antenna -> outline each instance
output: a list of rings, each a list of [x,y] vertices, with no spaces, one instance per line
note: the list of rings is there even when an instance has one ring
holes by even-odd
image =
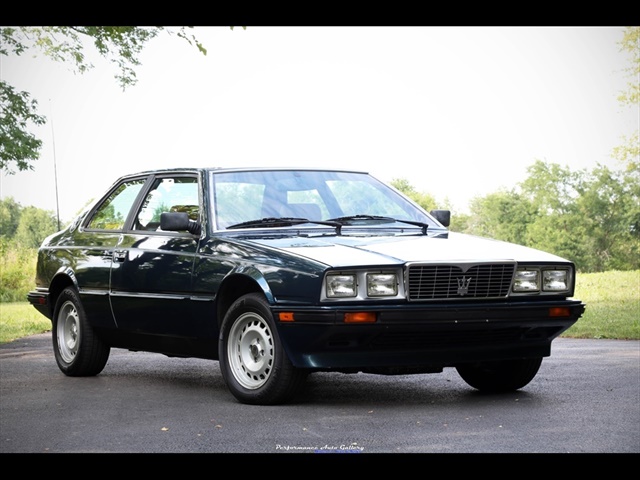
[[[53,110],[51,104],[51,99],[49,99],[51,114],[51,122],[52,138],[53,152],[54,174],[55,189],[56,201],[56,206],[57,224],[58,232],[61,228],[60,223],[58,192],[57,170],[56,157],[55,140],[53,124]]]

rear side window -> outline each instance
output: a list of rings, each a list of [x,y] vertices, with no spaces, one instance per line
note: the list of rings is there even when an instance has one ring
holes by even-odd
[[[96,210],[93,215],[87,226],[88,229],[109,230],[122,230],[128,215],[137,196],[145,182],[144,178],[126,182],[117,187],[103,202]]]

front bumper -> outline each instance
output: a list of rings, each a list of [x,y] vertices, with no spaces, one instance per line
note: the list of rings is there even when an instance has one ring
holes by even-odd
[[[281,311],[294,312],[295,322],[278,322],[280,338],[291,361],[296,367],[323,370],[367,370],[391,367],[403,367],[429,371],[466,362],[486,361],[550,356],[551,341],[573,325],[584,312],[585,305],[577,299],[564,301],[520,302],[481,304],[432,305],[377,306],[366,310],[377,312],[377,322],[368,324],[346,324],[341,321],[345,312],[363,311],[362,307],[331,307],[324,309],[274,308],[275,319]],[[562,308],[566,316],[552,316],[550,312]]]

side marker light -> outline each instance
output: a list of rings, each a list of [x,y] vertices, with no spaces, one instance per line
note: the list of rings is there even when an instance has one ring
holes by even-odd
[[[295,320],[294,317],[294,313],[292,312],[280,312],[279,315],[279,320],[282,322],[292,322]]]

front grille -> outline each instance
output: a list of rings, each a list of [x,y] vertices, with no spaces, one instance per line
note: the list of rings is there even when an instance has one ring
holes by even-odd
[[[489,264],[433,264],[429,265],[419,264],[410,264],[407,271],[408,301],[442,300],[447,299],[478,299],[501,298],[508,296],[515,269],[515,263],[493,263]]]

